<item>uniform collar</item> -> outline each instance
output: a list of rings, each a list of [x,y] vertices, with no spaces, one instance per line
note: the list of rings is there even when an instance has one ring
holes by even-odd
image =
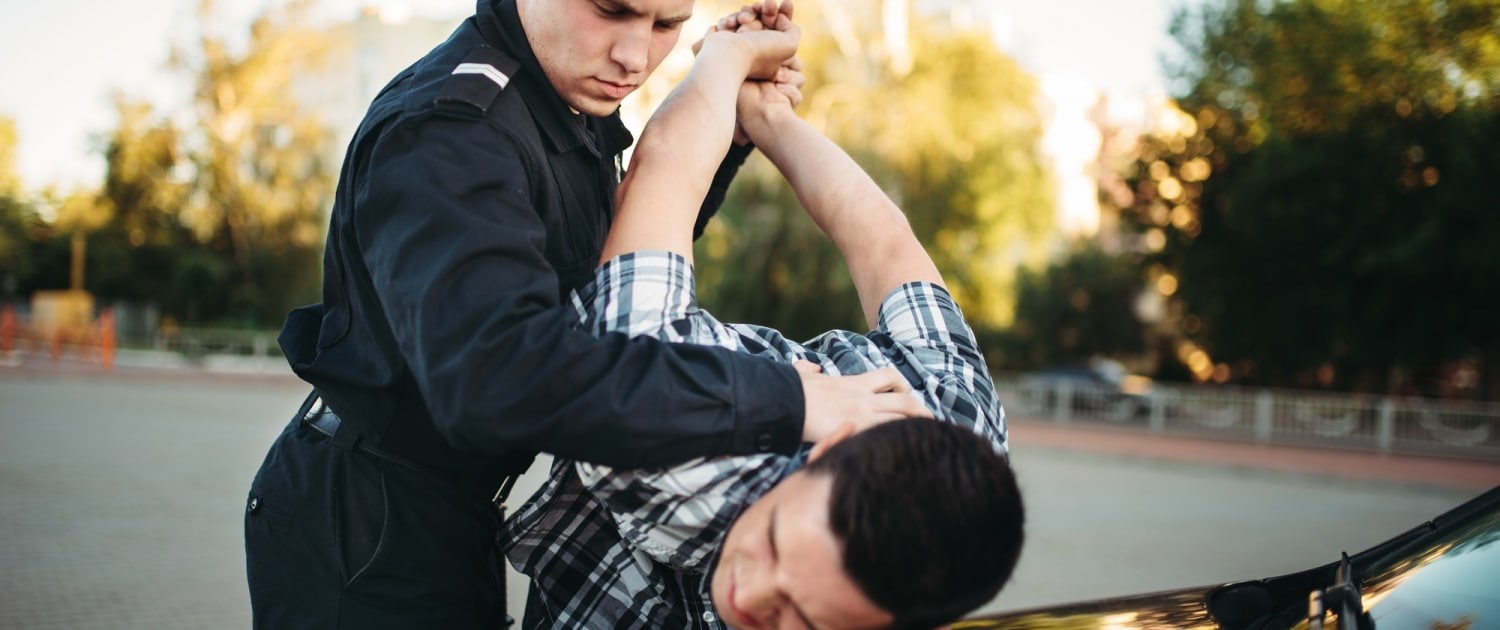
[[[631,145],[633,137],[621,120],[618,111],[604,118],[596,118],[574,113],[552,87],[534,54],[522,26],[515,0],[478,0],[476,20],[487,43],[519,61],[523,70],[516,79],[523,83],[520,93],[554,152],[565,153],[585,146],[599,155],[616,155]]]

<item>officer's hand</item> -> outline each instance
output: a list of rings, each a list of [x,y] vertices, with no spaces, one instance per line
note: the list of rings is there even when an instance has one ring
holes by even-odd
[[[875,371],[851,376],[831,376],[823,374],[817,365],[800,360],[793,365],[800,375],[804,389],[805,407],[803,441],[817,442],[832,434],[846,423],[853,423],[858,431],[889,421],[915,417],[931,418],[932,414],[910,392],[910,386],[895,368],[890,367]]]

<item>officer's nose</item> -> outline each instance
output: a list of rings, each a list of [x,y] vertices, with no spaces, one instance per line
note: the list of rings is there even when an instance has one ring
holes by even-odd
[[[649,54],[652,32],[649,24],[643,28],[633,25],[624,29],[622,34],[617,40],[611,50],[611,60],[619,65],[628,73],[632,75],[645,73],[649,65]]]

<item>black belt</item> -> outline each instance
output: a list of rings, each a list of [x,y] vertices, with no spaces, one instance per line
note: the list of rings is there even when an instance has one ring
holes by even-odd
[[[341,418],[325,405],[319,396],[314,395],[303,405],[306,409],[302,417],[303,423],[318,432],[332,439],[336,439],[341,425]],[[446,474],[368,443],[367,441],[356,438],[352,441],[352,449],[372,456],[398,466],[427,475],[450,478],[455,475]],[[509,474],[503,477],[490,501],[498,505],[505,502],[519,475]]]

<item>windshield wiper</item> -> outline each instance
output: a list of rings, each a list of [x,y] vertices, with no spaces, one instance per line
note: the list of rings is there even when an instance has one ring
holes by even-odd
[[[1352,567],[1347,553],[1344,552],[1335,575],[1335,584],[1325,589],[1315,589],[1309,593],[1309,602],[1308,625],[1309,630],[1324,630],[1324,620],[1328,612],[1335,614],[1337,630],[1374,630],[1373,618],[1364,609],[1360,590],[1354,579]]]

